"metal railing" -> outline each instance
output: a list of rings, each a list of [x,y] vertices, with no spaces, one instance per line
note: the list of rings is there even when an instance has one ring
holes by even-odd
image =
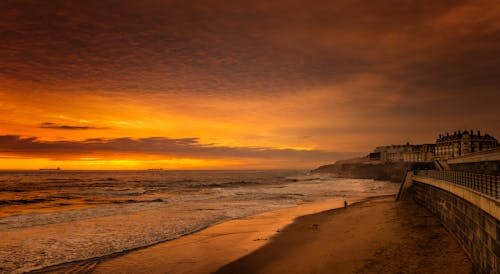
[[[416,170],[415,175],[428,177],[435,179],[442,180],[469,188],[484,194],[498,200],[499,198],[499,192],[500,176],[472,173],[453,171],[420,170]]]

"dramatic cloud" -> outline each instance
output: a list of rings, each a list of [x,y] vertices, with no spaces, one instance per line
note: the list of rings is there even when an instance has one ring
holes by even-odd
[[[232,1],[226,0],[64,1],[0,0],[0,63],[0,135],[39,136],[34,142],[53,145],[58,141],[97,146],[82,140],[103,136],[107,147],[128,136],[119,144],[129,146],[151,146],[148,136],[170,136],[161,143],[196,135],[195,149],[178,151],[189,155],[214,150],[215,156],[224,148],[237,156],[268,153],[274,157],[288,148],[292,151],[353,151],[366,153],[378,145],[409,142],[430,143],[442,132],[473,128],[500,137],[500,79],[498,75],[500,39],[500,2],[496,0],[401,1],[397,0],[317,0]],[[280,149],[261,150],[249,147],[267,147]],[[204,146],[214,142],[221,146]]]
[[[161,137],[156,137],[137,139],[126,138],[112,139],[90,139],[82,141],[41,141],[34,137],[24,138],[14,135],[2,135],[0,139],[0,153],[5,153],[11,155],[40,158],[47,157],[54,159],[78,159],[82,157],[102,156],[120,159],[120,157],[134,155],[139,158],[150,155],[166,158],[183,158],[181,157],[200,159],[226,159],[247,158],[275,160],[306,161],[327,161],[357,155],[352,153],[336,153],[318,150],[306,150],[280,149],[265,147],[234,147],[200,144],[196,138],[173,139]]]
[[[63,130],[81,130],[100,129],[109,129],[109,127],[102,127],[88,126],[84,126],[64,125],[60,125],[55,123],[49,122],[45,122],[40,125],[40,128],[54,129]]]
[[[53,88],[71,86],[78,88],[111,90],[232,92],[236,91],[293,90],[348,81],[361,74],[385,75],[386,87],[391,89],[403,82],[406,92],[418,92],[419,88],[445,91],[471,89],[485,91],[500,86],[495,70],[500,58],[496,53],[499,43],[500,6],[496,0],[464,1],[355,1],[347,0],[310,2],[301,0],[255,1],[105,1],[47,2],[6,0],[0,4],[4,14],[0,20],[3,41],[0,51],[2,63],[1,73],[5,78],[49,85]]]

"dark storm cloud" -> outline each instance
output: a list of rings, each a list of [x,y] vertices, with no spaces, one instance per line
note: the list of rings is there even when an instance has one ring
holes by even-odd
[[[497,126],[500,122],[499,94],[500,2],[496,0],[466,0],[422,1],[380,0],[366,1],[356,0],[314,1],[296,0],[252,1],[194,0],[148,1],[0,1],[0,88],[11,93],[41,90],[60,92],[104,93],[108,96],[127,96],[133,93],[155,98],[160,92],[179,93],[195,96],[208,94],[228,97],[231,101],[233,95],[270,97],[279,92],[332,90],[331,107],[318,112],[317,120],[330,121],[341,115],[352,122],[345,125],[326,125],[274,130],[299,136],[335,136],[341,134],[363,135],[365,139],[378,143],[386,139],[373,139],[372,135],[382,133],[399,137],[392,140],[406,139],[409,134],[422,136],[421,140],[432,140],[438,131],[472,127],[489,131],[495,135],[500,134]],[[394,101],[386,100],[387,95],[394,95]]]
[[[15,135],[0,135],[0,152],[16,156],[61,159],[77,159],[81,157],[109,155],[117,156],[130,155],[153,155],[167,157],[214,159],[241,158],[257,158],[273,160],[285,159],[290,160],[300,160],[329,161],[355,155],[351,153],[338,153],[319,150],[278,149],[266,147],[234,147],[200,144],[197,138],[189,138],[175,139],[160,137],[156,137],[136,139],[128,138],[104,139],[96,138],[83,141],[42,141],[34,137],[25,138]]]
[[[218,89],[228,90],[253,89],[263,87],[271,87],[284,79],[285,73],[298,77],[302,74],[289,66],[275,47],[262,34],[264,25],[250,21],[260,22],[256,11],[246,12],[247,8],[220,2],[206,3],[188,1],[150,2],[145,5],[130,1],[126,2],[112,1],[72,4],[65,2],[53,2],[49,4],[31,3],[20,4],[2,2],[10,17],[4,19],[2,25],[4,42],[1,58],[10,64],[3,68],[3,74],[16,79],[52,84],[63,82],[71,82],[87,88],[103,88],[107,90],[137,89],[144,90],[195,90],[212,91]]]
[[[44,122],[38,127],[47,129],[66,130],[82,130],[101,129],[110,129],[109,127],[105,127],[87,126],[67,125],[60,125],[55,123],[49,122]]]
[[[64,83],[88,90],[197,91],[213,92],[222,91],[275,91],[327,85],[351,80],[361,73],[384,74],[389,80],[388,87],[394,87],[389,92],[418,92],[422,89],[462,92],[476,91],[489,92],[500,87],[500,78],[497,74],[500,41],[498,1],[353,1],[349,0],[329,1],[280,0],[276,1],[84,1],[6,1],[0,3],[4,15],[0,19],[1,36],[0,57],[3,65],[0,69],[0,75],[5,78],[35,83],[57,89],[56,83]],[[390,82],[405,83],[405,87],[397,89]]]

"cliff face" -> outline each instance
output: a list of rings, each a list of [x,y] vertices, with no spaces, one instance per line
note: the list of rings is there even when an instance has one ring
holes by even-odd
[[[377,161],[369,162],[371,161],[365,161],[360,158],[342,161],[339,161],[334,164],[326,165],[320,167],[312,171],[314,173],[331,173],[343,178],[350,178],[369,179],[382,180],[396,182],[402,182],[403,178],[407,171],[417,168],[422,169],[430,169],[434,168],[434,164],[432,163],[397,162],[392,162],[384,163]]]

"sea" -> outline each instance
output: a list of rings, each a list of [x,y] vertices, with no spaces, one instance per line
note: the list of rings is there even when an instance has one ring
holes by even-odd
[[[313,174],[300,170],[207,171],[179,171],[157,170],[135,171],[46,171],[0,171],[0,273],[20,273],[63,263],[99,257],[147,246],[184,236],[218,223],[267,211],[339,198],[354,199],[396,193],[399,184],[368,179],[351,179],[337,178],[330,174]]]

